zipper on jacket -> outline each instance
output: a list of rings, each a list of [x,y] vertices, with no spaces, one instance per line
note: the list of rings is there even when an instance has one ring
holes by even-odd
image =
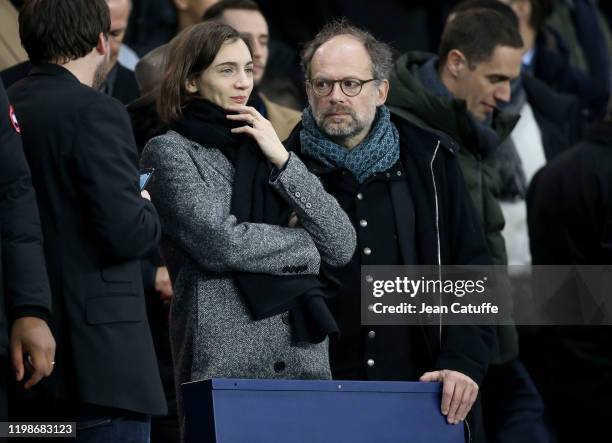
[[[435,207],[435,215],[436,237],[437,245],[438,277],[441,281],[441,247],[440,243],[439,220],[439,206],[437,188],[433,166],[435,160],[440,146],[440,140],[438,140],[435,150],[430,163],[430,169],[434,191]],[[439,314],[439,349],[441,352],[442,342],[442,314]],[[442,295],[440,292],[439,297],[439,308],[442,304]]]
[[[441,250],[439,224],[439,206],[437,188],[433,166],[435,160],[440,146],[440,140],[438,140],[435,150],[430,163],[430,169],[434,191],[435,205],[435,218],[436,232],[437,250],[438,272],[438,277],[441,281],[442,276],[441,271]],[[442,341],[442,314],[439,314],[439,343],[440,351],[441,353]],[[472,442],[471,434],[471,430],[468,419],[466,416],[465,423],[468,436],[468,443]],[[439,306],[442,306],[442,296],[440,293],[439,298]]]

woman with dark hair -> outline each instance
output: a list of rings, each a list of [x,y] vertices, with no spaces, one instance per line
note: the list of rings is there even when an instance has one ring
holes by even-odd
[[[355,233],[346,214],[295,154],[287,152],[268,121],[246,104],[253,87],[252,60],[249,46],[234,29],[218,23],[206,22],[187,29],[171,42],[167,67],[158,101],[159,113],[172,129],[166,134],[152,139],[145,148],[142,159],[144,166],[156,168],[150,187],[152,199],[159,212],[164,232],[162,248],[170,272],[175,294],[171,311],[171,336],[177,384],[210,377],[323,379],[330,378],[326,337],[338,330],[324,300],[329,283],[317,274],[322,261],[331,266],[344,266],[351,258],[355,248]]]

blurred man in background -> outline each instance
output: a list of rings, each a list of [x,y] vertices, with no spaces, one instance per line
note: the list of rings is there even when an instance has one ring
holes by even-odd
[[[51,374],[55,363],[55,342],[47,324],[50,318],[51,298],[43,252],[39,214],[29,169],[22,148],[19,122],[0,81],[0,175],[0,294],[0,422],[8,422],[7,387],[16,380],[23,383],[24,389],[29,389]]]

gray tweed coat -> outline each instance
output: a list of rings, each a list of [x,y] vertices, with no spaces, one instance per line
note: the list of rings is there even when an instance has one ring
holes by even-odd
[[[171,340],[177,384],[210,377],[255,378],[326,379],[331,377],[328,358],[327,342],[292,346],[287,313],[258,321],[252,321],[230,273],[237,270],[278,275],[318,274],[321,259],[334,267],[348,263],[354,253],[356,238],[351,222],[333,197],[326,193],[317,177],[310,173],[298,157],[292,152],[285,168],[271,185],[279,192],[298,216],[303,228],[294,228],[252,223],[238,223],[230,211],[234,167],[220,151],[212,147],[204,147],[172,131],[148,142],[142,156],[143,166],[156,168],[149,187],[152,199],[160,215],[163,230],[162,251],[170,272],[174,295],[171,312]]]

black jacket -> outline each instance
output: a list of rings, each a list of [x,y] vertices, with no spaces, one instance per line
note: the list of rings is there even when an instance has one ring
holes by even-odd
[[[491,261],[482,229],[464,182],[456,157],[456,145],[449,137],[424,130],[400,118],[393,117],[400,135],[401,149],[400,158],[406,171],[409,187],[414,206],[416,224],[415,228],[418,264],[463,265],[490,265]],[[487,370],[495,340],[494,328],[487,326],[446,326],[441,331],[436,327],[422,327],[429,360],[426,365],[431,369],[446,369],[455,370],[467,375],[477,383],[481,383]],[[285,143],[290,150],[301,152],[299,133],[302,127],[299,123]],[[402,254],[413,249],[414,245],[404,244],[411,238],[404,238],[400,231],[399,240]],[[317,169],[314,160],[310,162],[311,169]],[[395,201],[393,206],[401,206],[402,201]],[[396,199],[399,194],[394,194],[391,199]]]
[[[82,84],[69,71],[58,65],[46,64],[32,70],[29,76],[9,88],[9,95],[20,117],[24,148],[31,170],[39,205],[44,238],[44,247],[53,297],[52,329],[58,344],[54,373],[39,390],[48,389],[53,396],[62,398],[74,391],[82,402],[151,414],[164,413],[166,408],[145,312],[140,259],[156,247],[161,233],[158,217],[153,205],[140,197],[138,185],[138,157],[127,114],[119,102]]]
[[[32,183],[29,169],[23,151],[19,129],[19,124],[10,107],[4,87],[0,79],[0,256],[0,356],[8,355],[8,329],[12,320],[25,316],[34,316],[48,320],[51,303],[51,297],[42,247],[42,235],[36,197]]]
[[[538,172],[532,181],[528,195],[528,217],[531,251],[534,265],[585,265],[612,264],[612,123],[599,123],[590,129],[585,141],[564,152]]]
[[[400,159],[407,178],[410,196],[414,209],[414,237],[408,234],[406,229],[397,229],[400,254],[403,263],[414,263],[414,251],[419,265],[491,265],[491,261],[484,234],[473,204],[467,190],[456,156],[457,144],[444,134],[425,130],[397,116],[392,117],[400,136]],[[496,344],[495,328],[491,326],[466,325],[437,327],[422,325],[410,339],[415,345],[415,352],[411,352],[411,360],[418,359],[414,366],[427,370],[449,369],[465,374],[481,386]],[[470,441],[485,442],[479,399],[468,416]],[[398,344],[392,331],[387,331],[384,344],[377,338],[377,353],[394,351]],[[285,142],[288,149],[301,153],[299,135],[300,123]],[[391,190],[391,200],[394,208],[405,207],[406,194]],[[378,368],[376,375],[389,381],[384,368]],[[310,169],[316,173],[318,165],[314,160],[307,160]],[[329,193],[334,193],[321,178]],[[396,373],[391,367],[387,374]],[[342,332],[343,325],[338,322]],[[402,226],[396,222],[397,228]]]
[[[118,100],[125,105],[135,100],[139,97],[139,88],[134,73],[117,62],[112,71],[114,71],[112,75],[113,83],[110,95]],[[0,72],[0,75],[7,89],[11,87],[16,82],[26,77],[34,66],[28,61],[26,61],[10,67]]]
[[[592,266],[612,265],[612,122],[596,124],[589,132],[585,141],[568,150],[549,163],[533,177],[527,198],[530,245],[534,265],[569,265]],[[612,397],[612,337],[609,326],[552,326],[542,327],[536,339],[531,339],[530,348],[537,344],[536,382],[549,410],[552,423],[559,433],[559,442],[597,441],[602,432],[606,432]],[[585,284],[577,279],[567,282],[555,296],[557,303],[582,309],[584,302],[579,296],[585,292]]]

